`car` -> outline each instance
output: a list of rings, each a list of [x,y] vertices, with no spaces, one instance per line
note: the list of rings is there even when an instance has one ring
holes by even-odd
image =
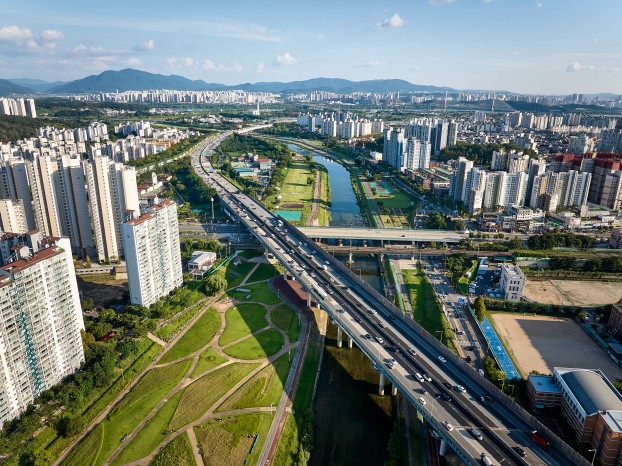
[[[467,363],[473,362],[472,361],[472,359],[470,355],[468,355],[465,359]]]
[[[394,365],[394,363],[390,362],[388,362],[386,363],[388,368],[391,369],[393,369]]]
[[[330,262],[329,261],[325,261],[326,266],[327,265],[330,265]]]
[[[359,323],[363,320],[359,317],[356,317],[354,318],[355,322]]]
[[[450,390],[454,388],[453,387],[450,383],[446,382],[443,382],[443,386],[448,389]]]
[[[451,396],[444,392],[443,392],[439,394],[440,398],[444,400],[444,401],[448,401],[448,402],[452,401],[452,400]]]
[[[424,395],[428,394],[428,391],[424,388],[422,388],[418,391]]]
[[[422,377],[428,382],[431,382],[432,380],[432,379],[428,374],[424,373],[422,373]]]
[[[425,398],[421,397],[418,398],[419,402],[423,405],[426,405],[426,401]]]
[[[453,388],[457,391],[461,393],[465,393],[466,391],[466,389],[461,385],[457,385]]]
[[[420,373],[415,373],[414,376],[415,377],[417,381],[421,382],[425,381],[424,380]]]
[[[467,333],[464,331],[458,331],[457,334],[460,335],[464,335]]]
[[[453,427],[452,424],[447,421],[443,421],[442,423],[445,428],[449,431],[453,431]]]
[[[386,360],[390,363],[394,363],[393,364],[396,362],[394,358],[389,358]]]
[[[380,321],[379,324],[380,327],[382,328],[386,328],[386,324],[384,322]]]
[[[412,348],[410,348],[406,351],[413,356],[415,356],[417,354],[416,351]]]
[[[446,363],[446,359],[443,356],[439,355],[438,358],[438,360],[442,362],[442,363]]]
[[[376,337],[376,341],[380,344],[384,344],[384,340],[380,337]]]
[[[490,403],[491,403],[495,400],[494,399],[491,395],[487,394],[486,393],[483,397],[484,399]]]
[[[465,346],[464,349],[468,351],[472,351],[474,350],[474,346],[470,345],[469,346]]]
[[[511,448],[519,455],[519,456],[524,457],[526,456],[526,452],[519,446],[515,446]]]
[[[369,340],[373,339],[372,338],[370,334],[368,333],[364,335],[364,339],[365,338]]]
[[[483,436],[481,432],[477,429],[471,429],[467,431],[469,432],[469,434],[479,441],[481,441],[483,440]]]
[[[369,312],[374,315],[377,314],[377,311],[373,309],[370,309]]]
[[[332,284],[333,283],[336,281],[331,277],[330,276],[329,280]]]

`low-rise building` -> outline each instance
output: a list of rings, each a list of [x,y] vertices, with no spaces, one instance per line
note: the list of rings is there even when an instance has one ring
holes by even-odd
[[[521,269],[517,266],[512,264],[502,264],[501,266],[500,287],[503,292],[503,296],[504,300],[517,301],[521,300],[523,288],[525,284],[525,276]]]
[[[608,326],[612,328],[616,332],[622,332],[622,299],[617,303],[613,304],[608,323]]]
[[[211,268],[216,260],[217,255],[213,252],[195,251],[192,255],[190,260],[188,263],[188,271],[192,274],[193,278],[197,279],[202,278],[205,273]]]

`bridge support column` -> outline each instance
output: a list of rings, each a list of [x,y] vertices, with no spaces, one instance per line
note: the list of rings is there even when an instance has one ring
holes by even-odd
[[[364,239],[362,240],[363,246],[363,247],[367,247],[367,241],[368,240]]]
[[[380,396],[384,395],[385,379],[385,377],[383,373],[380,373],[379,386],[378,392]]]
[[[309,293],[307,296],[307,307],[311,308],[312,303],[311,296]]]
[[[444,457],[447,451],[447,444],[445,440],[444,439],[440,439],[439,455]]]
[[[337,329],[337,347],[340,348],[342,347],[342,331],[341,327],[338,326]]]
[[[392,387],[392,396],[396,396],[398,391],[396,386],[394,384]]]
[[[288,277],[288,274],[286,270],[284,270],[283,275],[283,280],[287,281]]]
[[[382,262],[384,259],[384,253],[381,253],[380,256],[380,261]]]
[[[353,348],[353,338],[352,338],[348,336],[348,348]]]
[[[353,258],[353,254],[350,252],[348,255],[348,259],[347,263],[349,264],[353,264],[354,263]]]

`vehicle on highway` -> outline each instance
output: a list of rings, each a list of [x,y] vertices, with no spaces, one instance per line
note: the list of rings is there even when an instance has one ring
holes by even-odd
[[[419,402],[423,405],[426,405],[426,401],[425,398],[421,397],[418,398]]]
[[[369,340],[373,339],[372,338],[370,334],[368,333],[364,335],[364,339],[365,338]]]
[[[394,365],[394,363],[392,362],[387,362],[386,364],[389,369],[393,369]]]
[[[439,397],[445,401],[449,401],[448,402],[452,401],[452,400],[451,396],[444,392],[442,392]]]
[[[376,337],[377,342],[380,344],[384,344],[384,340],[380,337],[378,337],[380,336]]]
[[[444,380],[443,385],[444,387],[450,390],[453,389],[453,386],[449,383],[445,381]]]
[[[532,439],[543,449],[547,449],[550,445],[550,443],[546,437],[545,437],[537,431],[533,431],[531,434]]]
[[[432,378],[428,375],[426,373],[422,373],[422,377],[428,382],[431,382],[432,380]]]
[[[419,390],[421,394],[426,395],[428,394],[428,391],[424,388],[422,388]]]
[[[468,430],[469,434],[479,441],[482,441],[483,439],[482,433],[477,429],[470,429],[472,430]]]
[[[442,423],[445,428],[449,431],[453,431],[453,427],[452,424],[447,421],[443,421]]]
[[[406,351],[413,356],[415,356],[417,354],[416,351],[412,348],[410,348]]]
[[[414,376],[419,382],[424,382],[424,380],[420,373],[415,373]]]
[[[363,320],[359,317],[355,317],[354,320],[355,322],[359,323]]]
[[[382,328],[386,328],[386,324],[384,322],[380,321],[379,324],[380,327]]]
[[[483,395],[485,396],[481,397],[490,403],[494,402],[494,398],[490,395],[489,394],[485,394]]]
[[[514,446],[513,449],[519,456],[524,457],[526,456],[526,452],[519,446]]]
[[[484,464],[486,466],[493,466],[493,464],[489,458],[486,454],[487,453],[481,453],[480,459],[483,465]]]
[[[369,312],[374,315],[377,314],[377,311],[373,309],[370,309]]]
[[[443,356],[439,355],[438,357],[439,361],[444,362],[442,363],[446,363],[446,359]]]
[[[461,393],[465,393],[466,391],[466,389],[461,385],[457,385],[453,388],[455,388],[455,390]]]

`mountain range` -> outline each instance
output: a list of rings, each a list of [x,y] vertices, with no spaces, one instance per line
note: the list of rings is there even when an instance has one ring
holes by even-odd
[[[316,78],[302,81],[284,82],[268,82],[246,83],[235,85],[227,85],[216,83],[208,83],[202,80],[191,80],[181,76],[156,74],[132,69],[125,69],[118,71],[105,71],[98,75],[93,75],[67,83],[59,82],[51,83],[44,81],[26,78],[6,80],[0,80],[7,83],[4,87],[0,87],[0,95],[31,93],[41,92],[54,94],[100,92],[110,92],[135,90],[162,89],[195,91],[202,90],[232,90],[237,89],[256,92],[265,92],[293,94],[315,90],[339,93],[364,92],[380,93],[385,92],[441,92],[454,90],[450,88],[413,84],[407,81],[396,79],[386,79],[359,81],[353,81],[337,78]]]

